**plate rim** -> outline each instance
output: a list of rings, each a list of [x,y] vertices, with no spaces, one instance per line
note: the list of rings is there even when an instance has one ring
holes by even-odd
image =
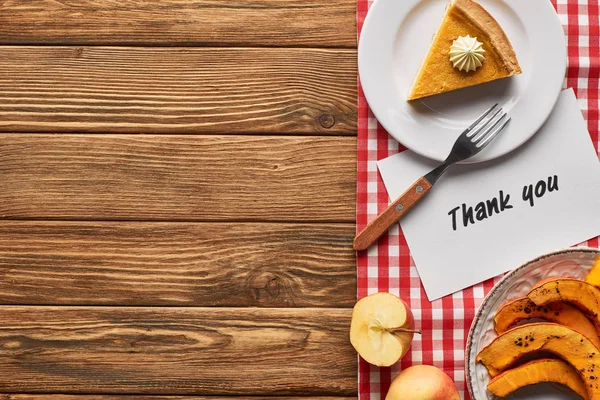
[[[536,53],[541,54],[557,53],[556,57],[560,63],[557,67],[557,75],[560,67],[561,79],[556,78],[555,85],[551,85],[545,97],[547,103],[536,122],[531,122],[527,134],[519,135],[514,142],[502,150],[491,152],[487,151],[474,158],[460,163],[477,163],[489,161],[502,157],[523,145],[537,133],[549,117],[563,88],[568,64],[567,42],[562,23],[551,2],[540,0],[538,2],[544,6],[548,12],[552,11],[554,15],[554,28],[551,33],[555,40],[561,39],[552,52]],[[402,25],[404,19],[411,11],[413,7],[424,0],[402,0],[397,2],[393,0],[375,0],[365,18],[359,39],[357,56],[359,76],[363,93],[369,105],[377,103],[374,99],[378,97],[376,89],[371,90],[372,84],[363,84],[372,78],[364,78],[370,75],[365,73],[366,65],[374,65],[368,62],[371,57],[364,56],[370,51],[365,50],[366,43],[372,26],[377,29],[373,21],[376,21],[378,9],[383,9],[383,4],[401,4],[402,10],[402,19],[399,23],[398,28]],[[446,157],[440,155],[440,149],[438,148],[415,145],[415,141],[409,139],[410,135],[403,135],[398,131],[411,131],[411,125],[401,126],[391,122],[376,105],[371,110],[378,121],[394,139],[410,150],[426,158],[442,162]],[[525,2],[518,0],[496,0],[504,3],[516,12],[515,7],[532,7],[531,1]],[[523,92],[526,97],[530,83],[527,83],[527,88]],[[536,23],[533,29],[538,29]],[[373,38],[368,42],[373,43]],[[527,13],[521,13],[530,17]],[[535,47],[535,42],[531,47]]]
[[[472,385],[470,366],[471,357],[470,356],[473,345],[473,336],[477,322],[481,316],[487,302],[494,296],[495,292],[505,285],[506,281],[510,280],[514,275],[536,263],[550,257],[563,254],[578,253],[595,253],[600,255],[600,249],[586,246],[575,247],[556,250],[544,254],[525,262],[505,275],[498,281],[484,298],[477,310],[472,321],[467,337],[465,351],[465,367],[464,371],[469,395],[473,400],[486,400],[475,396]]]

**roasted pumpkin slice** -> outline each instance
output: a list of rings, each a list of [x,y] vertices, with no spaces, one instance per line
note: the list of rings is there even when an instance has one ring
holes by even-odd
[[[600,287],[600,256],[598,257],[597,257],[590,271],[586,277],[585,276],[585,281],[590,284],[596,287]]]
[[[543,286],[546,283],[554,281],[560,279],[575,279],[575,278],[563,276],[556,276],[552,277],[549,277],[542,280],[536,283],[530,290]]]
[[[501,307],[495,316],[495,329],[498,334],[502,334],[518,322],[527,319],[538,318],[561,324],[571,328],[587,337],[596,347],[600,348],[600,340],[595,327],[580,310],[564,302],[556,302],[550,303],[545,306],[538,306],[526,297],[522,297],[511,301]]]
[[[498,397],[505,397],[522,387],[543,382],[549,382],[558,383],[566,386],[575,392],[585,400],[588,400],[587,388],[576,370],[570,365],[564,361],[557,359],[539,359],[528,362],[513,369],[505,371],[491,380],[488,385],[488,390]]]
[[[600,352],[585,336],[563,325],[552,323],[534,323],[520,326],[512,329],[499,336],[478,354],[477,361],[482,363],[486,367],[492,379],[513,365],[525,355],[542,351],[555,354],[574,367],[585,384],[589,400],[600,400]]]
[[[541,285],[532,289],[526,296],[537,305],[543,306],[556,301],[561,301],[571,303],[583,311],[589,317],[596,327],[600,326],[600,290],[586,282],[574,279],[566,278],[561,278],[548,281]]]

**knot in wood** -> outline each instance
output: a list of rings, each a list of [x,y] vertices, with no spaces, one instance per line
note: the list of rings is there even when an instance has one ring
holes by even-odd
[[[73,57],[76,58],[80,58],[82,55],[84,51],[85,50],[81,47],[75,47],[73,51]]]
[[[322,114],[319,118],[319,122],[322,127],[327,129],[332,128],[335,124],[335,119],[332,115],[328,114]]]
[[[250,288],[255,301],[262,303],[269,303],[275,300],[279,297],[281,291],[280,284],[280,278],[273,274],[268,272],[262,272],[250,278]]]

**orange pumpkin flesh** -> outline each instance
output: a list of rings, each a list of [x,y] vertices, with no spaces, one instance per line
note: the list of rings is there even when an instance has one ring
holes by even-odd
[[[557,280],[558,279],[575,279],[575,278],[563,276],[557,276],[555,277],[549,277],[542,280],[536,283],[530,290],[534,289],[544,285],[546,283]]]
[[[561,278],[549,281],[540,286],[533,289],[527,294],[528,298],[533,301],[536,305],[543,306],[556,301],[562,301],[570,303],[581,309],[592,321],[596,327],[600,326],[600,291],[596,288],[588,283],[575,279]]]
[[[561,324],[571,328],[587,337],[596,347],[600,348],[600,340],[595,327],[580,310],[564,302],[556,302],[550,303],[545,306],[538,306],[526,297],[522,297],[509,302],[502,306],[495,316],[495,329],[498,334],[502,334],[518,322],[525,319],[538,318]]]
[[[542,351],[551,352],[570,364],[576,369],[586,386],[590,400],[600,400],[600,351],[583,335],[567,327],[552,323],[535,323],[521,326],[512,329],[499,336],[478,354],[477,361],[482,363],[486,367],[492,378],[497,376],[511,366],[525,355]]]
[[[564,361],[556,359],[537,359],[529,362],[504,372],[492,379],[488,385],[488,390],[498,397],[505,397],[520,388],[525,386],[542,382],[550,382],[562,384],[568,387],[575,392],[585,400],[588,400],[587,390],[585,385],[578,373],[574,368]]]
[[[598,257],[597,257],[590,271],[586,277],[585,278],[585,282],[586,282],[596,287],[600,287],[600,256]]]

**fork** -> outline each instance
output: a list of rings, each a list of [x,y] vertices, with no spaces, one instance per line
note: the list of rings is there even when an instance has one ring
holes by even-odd
[[[462,133],[456,141],[449,155],[442,164],[424,176],[420,178],[382,213],[365,228],[354,238],[353,245],[354,250],[359,251],[365,250],[375,242],[395,223],[420,201],[450,166],[456,163],[472,157],[485,148],[506,126],[511,118],[496,103],[478,118],[475,122]]]

